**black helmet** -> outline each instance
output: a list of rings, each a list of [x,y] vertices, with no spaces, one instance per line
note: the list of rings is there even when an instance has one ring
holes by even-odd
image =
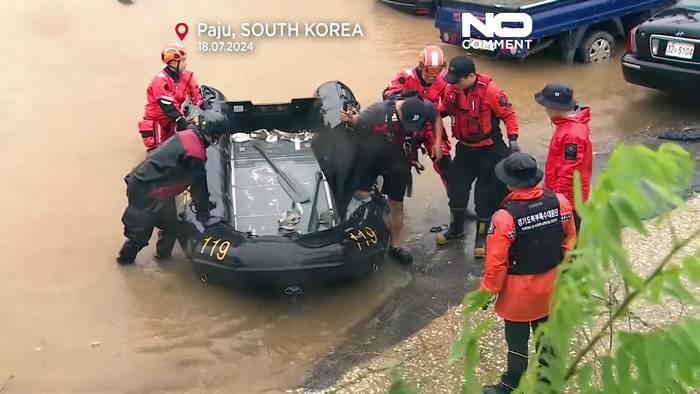
[[[228,117],[223,112],[210,110],[205,110],[200,116],[200,129],[205,135],[215,136],[227,134],[231,133]]]

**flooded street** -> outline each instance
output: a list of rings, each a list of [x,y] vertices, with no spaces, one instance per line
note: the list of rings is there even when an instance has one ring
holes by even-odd
[[[132,267],[119,267],[114,260],[123,240],[120,218],[126,203],[124,175],[143,158],[144,151],[136,125],[142,114],[147,83],[161,67],[158,51],[164,43],[175,40],[174,24],[184,21],[190,24],[190,34],[184,42],[190,50],[189,63],[200,84],[212,84],[232,100],[250,100],[257,104],[308,96],[324,81],[338,79],[348,84],[365,107],[380,98],[381,91],[398,70],[417,64],[419,50],[426,44],[440,44],[431,20],[401,14],[372,0],[246,1],[138,1],[130,7],[115,1],[43,0],[28,2],[6,2],[0,15],[3,55],[0,65],[0,137],[3,145],[0,170],[4,178],[0,265],[0,389],[7,382],[7,393],[149,393],[176,392],[277,393],[301,383],[308,366],[342,342],[348,329],[369,315],[395,292],[421,273],[389,262],[375,276],[351,286],[304,294],[298,314],[292,315],[288,299],[267,299],[202,284],[192,272],[179,248],[173,261],[158,264],[153,257],[153,242]],[[490,74],[509,94],[521,121],[521,147],[542,157],[549,141],[550,122],[531,96],[550,79],[571,83],[581,104],[592,107],[591,127],[596,152],[608,152],[615,143],[653,133],[659,128],[700,124],[699,104],[680,106],[666,95],[627,84],[621,76],[619,58],[624,49],[618,48],[618,56],[608,64],[564,66],[545,54],[521,63],[477,58],[477,70]],[[301,22],[346,21],[361,23],[365,37],[349,39],[256,38],[253,54],[197,53],[196,22],[239,24],[280,20]],[[445,191],[431,169],[416,178],[413,198],[407,200],[408,237],[418,258],[425,258],[435,249],[427,227],[447,221]],[[443,46],[447,58],[462,52],[460,48]]]

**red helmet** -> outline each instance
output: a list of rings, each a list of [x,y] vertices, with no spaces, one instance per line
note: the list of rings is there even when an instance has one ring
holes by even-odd
[[[187,54],[186,50],[184,46],[178,43],[170,43],[165,46],[161,54],[162,61],[166,64],[170,61],[179,61],[187,59]]]
[[[440,47],[433,45],[427,46],[421,51],[419,61],[419,68],[425,76],[432,78],[436,78],[443,70],[445,66],[443,51]]]

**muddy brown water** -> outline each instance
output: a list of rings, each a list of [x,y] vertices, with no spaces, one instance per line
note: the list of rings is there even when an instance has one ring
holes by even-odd
[[[350,86],[365,106],[376,100],[395,71],[415,64],[420,47],[439,42],[431,21],[395,12],[373,0],[288,2],[283,0],[190,2],[181,0],[165,2],[139,1],[129,7],[114,1],[7,1],[0,16],[3,55],[0,64],[0,124],[3,221],[0,240],[0,387],[11,393],[95,393],[204,392],[273,393],[297,385],[311,363],[343,341],[347,329],[368,316],[396,290],[409,284],[416,272],[390,263],[374,276],[356,284],[303,296],[299,315],[291,315],[287,299],[264,299],[202,284],[195,278],[180,251],[173,262],[158,264],[152,259],[152,246],[140,254],[136,267],[118,268],[113,259],[122,241],[120,217],[126,202],[122,177],[144,156],[135,126],[143,110],[145,86],[160,67],[158,52],[163,43],[174,40],[173,26],[180,21],[190,22],[190,33],[185,42],[190,48],[190,66],[200,82],[214,85],[231,98],[266,102],[306,96],[325,80],[340,79]],[[700,121],[696,107],[672,101],[667,95],[628,85],[622,80],[618,57],[606,64],[564,66],[545,54],[521,63],[479,59],[478,70],[490,73],[509,94],[522,121],[522,147],[541,155],[549,141],[549,122],[531,97],[548,79],[571,82],[580,101],[592,107],[595,149],[606,152],[616,142],[655,131],[658,127],[691,125]],[[355,21],[362,24],[365,37],[352,39],[256,39],[253,54],[197,54],[194,24],[199,21],[222,22],[237,26],[243,22],[274,21]],[[429,170],[417,179],[413,198],[407,201],[408,217],[406,237],[420,259],[432,253],[426,227],[446,221],[445,196],[436,176]],[[444,47],[448,57],[460,53],[457,47]]]

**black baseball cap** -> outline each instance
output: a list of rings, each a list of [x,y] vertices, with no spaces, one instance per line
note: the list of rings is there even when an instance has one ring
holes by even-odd
[[[539,92],[534,96],[537,103],[545,107],[554,109],[565,110],[571,110],[575,108],[577,104],[573,96],[573,89],[569,86],[563,83],[554,82],[548,84]]]
[[[536,185],[542,181],[543,177],[543,172],[538,166],[535,158],[528,154],[520,152],[514,152],[497,164],[495,168],[495,173],[498,179],[507,185],[513,187],[528,187]]]
[[[413,133],[421,129],[426,119],[426,105],[424,101],[417,97],[410,97],[405,99],[401,107],[401,123],[404,130]]]
[[[474,63],[470,57],[464,55],[460,55],[454,57],[450,60],[448,70],[446,75],[444,78],[445,81],[450,84],[455,84],[461,79],[466,77],[471,74],[476,72]]]

